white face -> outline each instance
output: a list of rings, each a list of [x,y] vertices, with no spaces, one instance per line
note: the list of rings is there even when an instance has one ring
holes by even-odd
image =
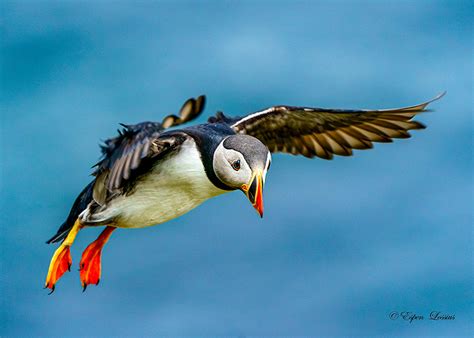
[[[213,163],[213,167],[216,175],[222,182],[231,187],[239,189],[245,184],[249,184],[249,183],[253,176],[252,170],[242,154],[236,150],[224,148],[223,141],[217,148],[214,154]],[[270,152],[268,154],[266,163],[262,163],[262,168],[253,168],[256,169],[260,169],[263,174],[263,181],[264,179],[270,163]]]

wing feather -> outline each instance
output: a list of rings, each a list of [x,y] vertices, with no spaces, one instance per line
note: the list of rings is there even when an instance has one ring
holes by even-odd
[[[260,139],[273,152],[284,152],[294,154],[299,154],[309,157],[317,156],[326,159],[331,159],[333,155],[348,156],[352,155],[352,149],[368,149],[373,147],[373,142],[389,143],[395,138],[410,138],[409,130],[423,129],[426,127],[422,123],[411,120],[417,115],[424,111],[430,103],[441,98],[446,93],[442,93],[433,99],[417,105],[393,109],[373,110],[349,110],[283,106],[275,106],[246,116],[242,118],[228,119],[230,127],[237,133],[248,134]]]
[[[200,115],[205,105],[205,97],[200,95],[197,99],[191,98],[185,102],[180,110],[179,117],[175,115],[169,115],[164,118],[162,123],[152,122],[145,122],[134,125],[129,125],[121,124],[123,128],[117,137],[106,140],[102,148],[103,157],[101,161],[96,164],[96,169],[93,174],[97,177],[94,189],[94,195],[99,200],[95,200],[100,204],[106,198],[107,194],[123,191],[124,186],[132,181],[134,177],[145,171],[147,166],[151,165],[152,160],[164,155],[170,150],[181,144],[185,140],[182,132],[165,132],[166,128],[173,127],[191,121]]]

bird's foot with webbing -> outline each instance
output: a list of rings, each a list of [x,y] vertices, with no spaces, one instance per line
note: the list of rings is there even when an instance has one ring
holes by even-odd
[[[72,260],[70,252],[70,247],[74,241],[76,236],[78,232],[82,227],[81,223],[77,219],[76,221],[66,238],[56,250],[51,260],[48,271],[45,284],[45,288],[51,289],[51,293],[55,290],[55,286],[57,282],[63,275],[66,271],[70,271]]]
[[[90,244],[84,251],[80,263],[80,277],[82,286],[84,292],[89,284],[93,284],[98,285],[100,281],[101,273],[101,256],[102,250],[104,246],[107,242],[115,228],[113,227],[107,226],[95,241]]]

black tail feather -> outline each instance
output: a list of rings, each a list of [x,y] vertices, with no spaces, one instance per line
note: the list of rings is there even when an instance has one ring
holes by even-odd
[[[60,226],[56,234],[45,243],[49,244],[58,242],[62,240],[66,237],[73,226],[76,220],[82,211],[86,209],[88,205],[92,200],[93,188],[95,180],[86,186],[83,190],[78,196],[75,201],[65,222]]]

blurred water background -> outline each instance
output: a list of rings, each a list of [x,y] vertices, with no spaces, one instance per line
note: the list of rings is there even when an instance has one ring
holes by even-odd
[[[469,1],[310,1],[286,2],[142,1],[135,3],[115,1],[1,1],[1,285],[0,336],[141,335],[207,335],[456,336],[472,334],[472,294],[473,276],[472,209],[473,3]],[[447,96],[431,106],[436,111],[418,117],[429,127],[393,144],[377,144],[372,151],[357,151],[354,157],[330,161],[275,155],[265,188],[265,217],[261,221],[242,194],[236,192],[211,200],[183,217],[154,228],[116,231],[104,252],[102,284],[82,293],[76,268],[64,276],[51,297],[42,288],[48,264],[55,247],[44,244],[62,222],[78,192],[90,181],[90,167],[99,159],[99,141],[114,135],[119,124],[162,119],[163,115],[177,111],[186,98],[206,93],[209,102],[201,122],[218,110],[237,115],[278,104],[349,108],[385,108],[416,104],[447,89]],[[72,250],[75,268],[86,245],[96,237],[99,229],[82,230]],[[424,321],[389,320],[391,311],[409,311],[426,316]],[[455,321],[434,322],[426,320],[431,310],[456,315]]]

